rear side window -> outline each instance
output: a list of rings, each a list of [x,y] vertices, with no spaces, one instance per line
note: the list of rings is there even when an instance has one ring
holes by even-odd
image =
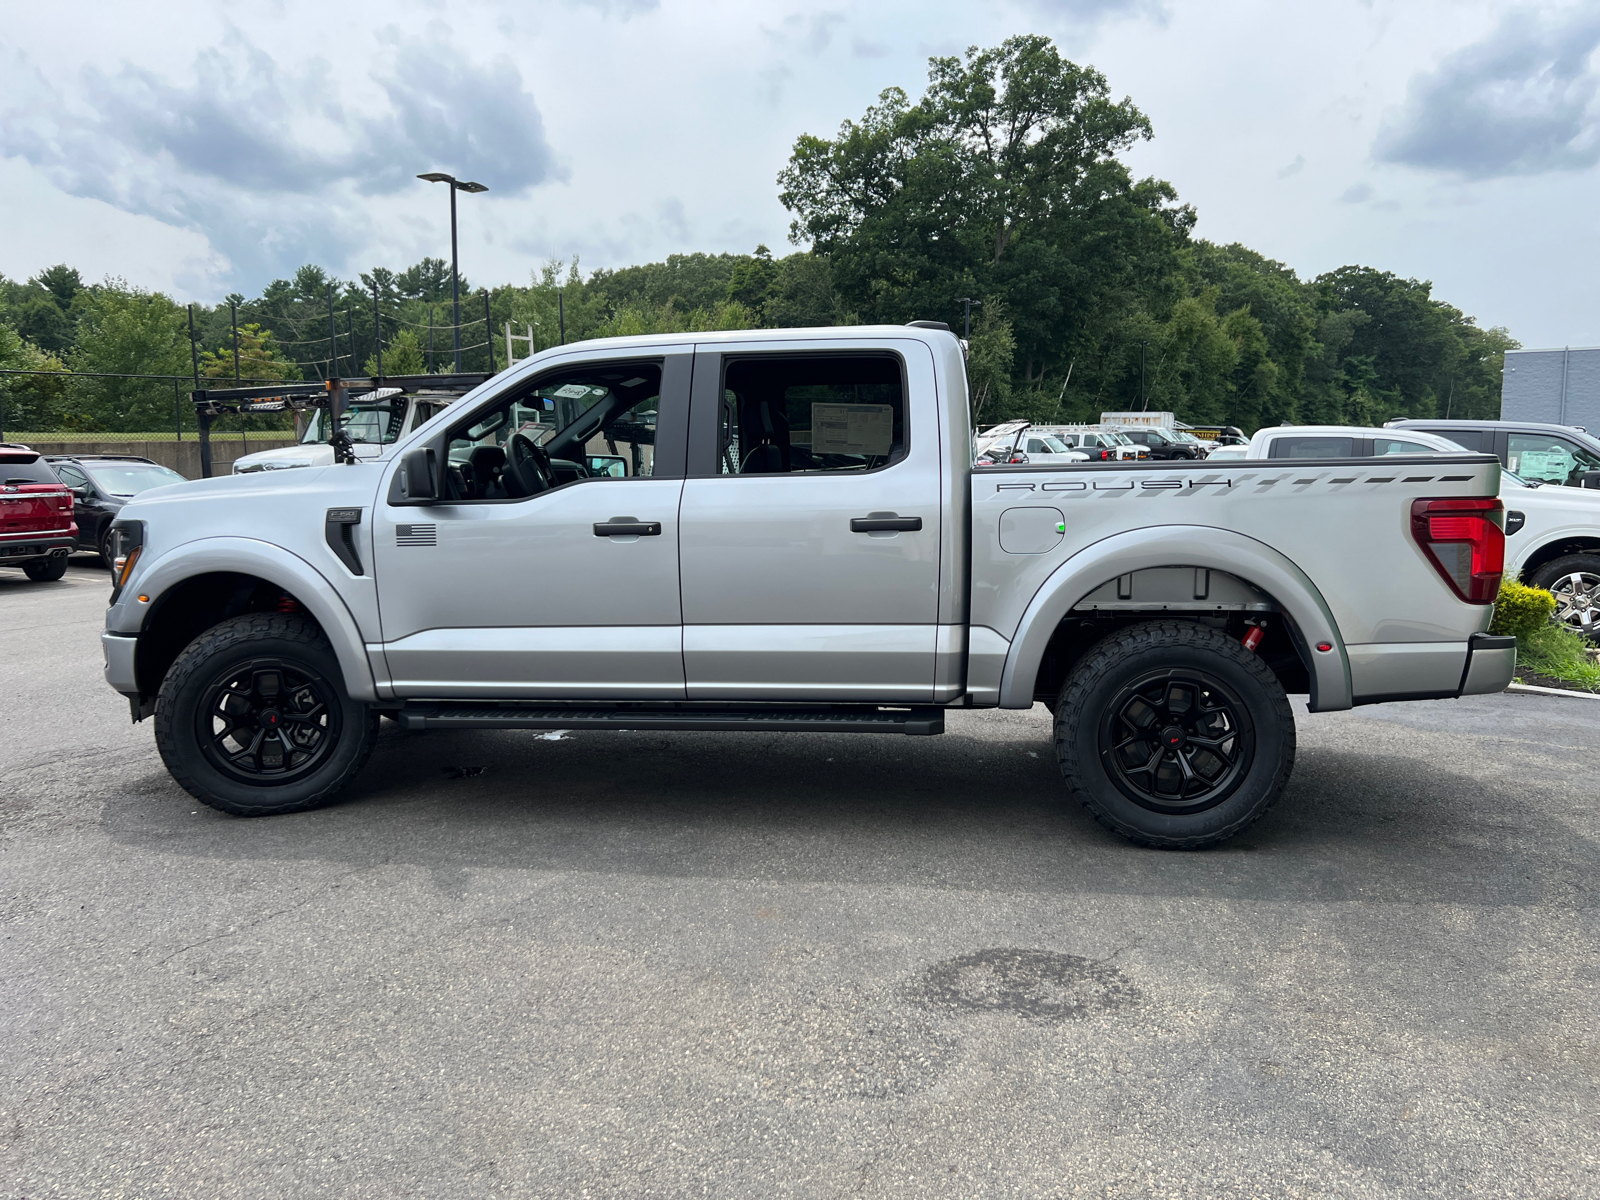
[[[0,457],[0,484],[8,484],[18,486],[29,484],[59,484],[59,480],[50,465],[40,457],[36,456],[26,458],[18,457]]]
[[[1280,437],[1273,440],[1269,457],[1298,459],[1319,458],[1344,458],[1357,456],[1356,439],[1346,436],[1307,436]]]
[[[905,389],[900,361],[891,355],[816,355],[790,357],[730,359],[725,367],[723,396],[718,425],[718,470],[720,474],[812,473],[873,470],[903,458],[906,447]]]
[[[1405,455],[1441,453],[1437,448],[1417,442],[1394,438],[1379,438],[1374,439],[1374,454],[1379,456],[1388,455]]]
[[[1480,452],[1485,450],[1484,439],[1487,435],[1480,431],[1454,428],[1437,428],[1422,431],[1443,437],[1470,452]]]

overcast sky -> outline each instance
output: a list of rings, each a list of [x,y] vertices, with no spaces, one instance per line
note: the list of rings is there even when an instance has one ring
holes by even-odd
[[[1530,345],[1600,344],[1600,0],[1524,5],[1456,0],[966,0],[738,4],[704,0],[390,0],[47,4],[5,0],[0,35],[0,271],[18,279],[58,261],[200,301],[249,292],[311,260],[347,276],[378,263],[400,268],[427,254],[448,255],[447,193],[413,176],[439,169],[487,183],[488,194],[461,197],[461,270],[475,283],[523,282],[544,259],[579,255],[584,269],[649,261],[677,251],[786,251],[788,223],[774,179],[800,133],[829,135],[892,84],[920,96],[928,58],[1029,31],[1051,36],[1071,59],[1093,64],[1152,118],[1156,136],[1132,154],[1134,172],[1167,178],[1198,211],[1200,236],[1244,243],[1309,275],[1356,262],[1434,281],[1436,294]]]

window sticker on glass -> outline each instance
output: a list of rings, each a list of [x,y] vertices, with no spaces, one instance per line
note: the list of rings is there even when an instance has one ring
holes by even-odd
[[[1520,456],[1520,465],[1515,469],[1524,477],[1547,481],[1564,482],[1576,465],[1574,457],[1559,447],[1554,446],[1545,450],[1523,450]]]
[[[605,388],[592,388],[583,384],[569,383],[556,388],[551,392],[553,396],[572,399],[580,399],[588,397],[592,393],[597,395],[604,394]]]
[[[886,404],[857,404],[813,403],[811,407],[812,451],[816,454],[844,454],[868,456],[885,456],[890,453],[893,441],[893,407]]]

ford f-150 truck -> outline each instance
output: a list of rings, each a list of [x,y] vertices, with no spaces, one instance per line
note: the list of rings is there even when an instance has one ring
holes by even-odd
[[[1514,642],[1486,635],[1505,549],[1497,460],[1474,454],[1266,462],[1151,461],[974,469],[963,346],[945,328],[925,325],[629,337],[552,348],[500,374],[371,460],[187,483],[143,494],[121,510],[104,644],[107,681],[129,699],[135,721],[153,715],[158,748],[174,777],[202,802],[235,814],[285,813],[322,804],[364,764],[384,714],[408,729],[638,729],[941,733],[946,708],[1053,706],[1055,750],[1069,789],[1103,824],[1144,845],[1194,848],[1222,841],[1255,821],[1283,791],[1294,763],[1295,725],[1286,694],[1307,693],[1310,711],[1499,691],[1513,676]],[[605,450],[643,469],[598,475],[587,464]]]

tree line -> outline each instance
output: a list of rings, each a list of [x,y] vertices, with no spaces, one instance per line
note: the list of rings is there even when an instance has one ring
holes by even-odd
[[[664,332],[944,320],[960,331],[971,316],[969,373],[978,420],[1089,421],[1105,409],[1171,410],[1186,422],[1255,428],[1282,423],[1374,424],[1395,416],[1498,417],[1503,354],[1518,343],[1433,296],[1431,283],[1353,264],[1310,279],[1240,244],[1218,245],[1195,236],[1196,213],[1167,181],[1134,178],[1119,155],[1153,133],[1130,99],[1114,100],[1101,73],[1065,60],[1047,37],[1017,36],[996,47],[930,60],[929,85],[917,101],[895,87],[831,138],[801,135],[778,181],[796,253],[673,254],[663,262],[583,273],[577,260],[548,263],[526,283],[481,288],[461,279],[462,370],[505,367],[504,325],[513,325],[517,358],[565,340]],[[453,369],[449,263],[428,257],[401,272],[379,267],[344,281],[311,264],[249,298],[237,294],[190,309],[115,278],[89,285],[66,264],[22,282],[0,278],[0,367],[113,374],[269,380],[376,374],[379,347],[386,375]],[[77,379],[46,375],[0,375],[6,429],[142,430],[172,427],[175,389],[169,380]]]

